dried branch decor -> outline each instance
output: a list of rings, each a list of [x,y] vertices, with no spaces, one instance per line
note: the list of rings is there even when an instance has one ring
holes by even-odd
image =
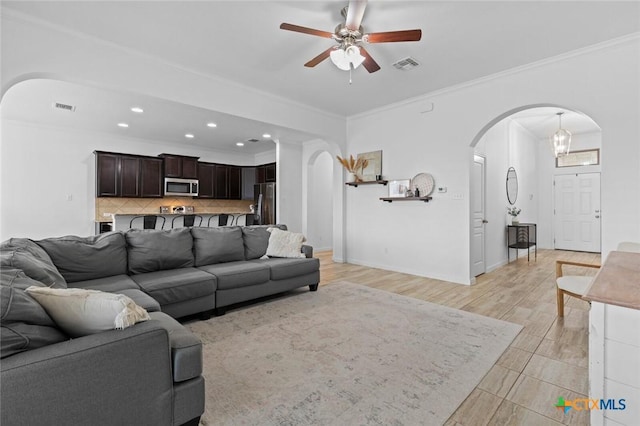
[[[351,154],[349,159],[343,158],[339,156],[336,156],[338,160],[348,172],[354,174],[356,182],[362,181],[361,177],[358,175],[358,171],[362,171],[362,169],[366,168],[368,164],[368,160],[360,158],[356,159]]]

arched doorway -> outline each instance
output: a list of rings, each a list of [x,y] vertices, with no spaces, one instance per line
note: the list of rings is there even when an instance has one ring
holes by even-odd
[[[311,157],[308,164],[307,187],[307,223],[314,226],[307,226],[307,238],[308,244],[312,245],[316,251],[324,251],[333,249],[333,176],[334,162],[331,155],[326,151],[319,151]]]
[[[588,115],[559,105],[539,104],[516,108],[497,117],[486,125],[473,140],[471,153],[476,159],[479,155],[485,162],[481,177],[476,172],[477,167],[472,167],[470,187],[471,225],[470,253],[472,277],[492,270],[507,263],[508,255],[504,228],[508,223],[507,207],[516,207],[522,211],[519,217],[520,222],[537,223],[537,248],[582,250],[599,252],[600,248],[599,195],[599,185],[586,197],[578,182],[573,185],[572,193],[559,191],[558,182],[568,188],[565,181],[569,175],[578,180],[599,183],[600,164],[567,166],[558,165],[547,139],[559,128],[557,113],[563,111],[562,127],[572,132],[571,152],[600,150],[602,137],[600,128]],[[510,203],[506,193],[506,174],[510,167],[514,168],[518,177],[518,197]],[[593,239],[592,244],[562,244],[571,240]],[[484,195],[478,191],[477,179],[484,179]],[[584,217],[578,217],[577,211],[585,210]],[[485,208],[481,215],[476,213],[479,207]],[[590,196],[590,206],[583,203]],[[476,267],[484,263],[484,269]]]

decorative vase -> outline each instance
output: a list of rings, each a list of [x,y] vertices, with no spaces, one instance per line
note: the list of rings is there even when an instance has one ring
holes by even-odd
[[[519,223],[518,217],[516,216],[514,217],[513,217],[512,221],[512,225],[518,225]]]
[[[347,175],[347,182],[355,182],[357,181],[357,177],[355,173],[348,172]]]

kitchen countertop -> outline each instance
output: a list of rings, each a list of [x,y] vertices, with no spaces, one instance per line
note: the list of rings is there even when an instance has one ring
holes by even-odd
[[[608,256],[583,298],[585,300],[598,302],[640,310],[640,253],[612,251]]]

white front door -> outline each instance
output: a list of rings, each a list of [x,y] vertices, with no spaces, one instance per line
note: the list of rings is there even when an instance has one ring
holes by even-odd
[[[485,179],[484,158],[474,154],[474,162],[472,172],[472,180],[471,184],[472,196],[472,237],[471,246],[472,272],[473,276],[477,276],[486,272],[485,260]]]
[[[554,245],[556,249],[593,252],[601,252],[600,173],[585,173],[584,174],[556,175],[554,181],[555,202],[554,215]]]

